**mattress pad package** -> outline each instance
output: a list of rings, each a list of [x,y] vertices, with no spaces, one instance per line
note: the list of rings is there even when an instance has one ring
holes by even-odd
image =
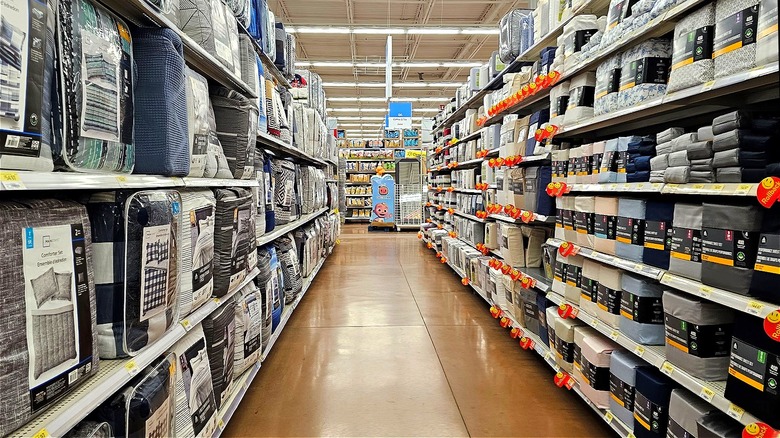
[[[0,222],[4,225],[0,233],[0,248],[3,252],[3,289],[0,322],[7,332],[7,341],[0,344],[0,365],[4,371],[0,376],[4,407],[0,416],[0,434],[6,435],[25,423],[56,399],[69,392],[98,370],[95,287],[92,238],[86,209],[81,205],[66,201],[29,199],[22,201],[0,203]]]
[[[175,401],[175,417],[172,436],[179,437],[212,436],[217,426],[217,407],[212,384],[212,377],[206,339],[204,334],[203,327],[199,324],[192,329],[179,341],[175,344],[172,352],[175,360],[174,385]]]
[[[620,347],[594,330],[579,331],[584,327],[576,327],[575,332],[575,342],[579,349],[580,367],[576,369],[577,379],[581,382],[579,387],[589,400],[601,409],[609,408],[610,382],[610,360],[612,352],[621,348]]]
[[[125,23],[106,9],[92,2],[64,0],[59,3],[58,25],[59,49],[59,78],[61,94],[63,143],[52,150],[56,167],[85,172],[108,172],[131,173],[135,164],[135,153],[133,141],[134,119],[133,95],[136,75],[132,51],[132,42],[129,29]]]
[[[733,311],[718,304],[686,294],[666,290],[663,295],[666,342],[666,357],[669,362],[695,377],[709,381],[723,381],[728,373],[729,365],[729,351],[734,315]]]
[[[281,266],[284,278],[284,284],[283,288],[285,299],[285,304],[290,304],[300,295],[302,288],[302,279],[300,266],[292,234],[288,234],[277,239],[274,242],[278,259]]]
[[[265,246],[258,248],[258,266],[259,272],[254,281],[261,297],[262,333],[262,344],[261,353],[264,351],[270,340],[273,316],[272,309],[274,290],[273,280],[276,276],[274,271],[272,277],[271,264],[271,253]]]
[[[216,206],[215,215],[215,244],[213,281],[214,285],[214,295],[220,297],[236,289],[246,276],[257,264],[257,260],[254,215],[251,192],[244,188],[215,189]]]
[[[237,179],[249,179],[254,177],[254,156],[257,136],[258,110],[256,106],[251,100],[234,90],[218,87],[212,91],[211,100],[216,122],[216,133],[222,146],[228,165],[233,177]]]
[[[780,380],[780,345],[775,338],[771,338],[764,332],[764,320],[741,312],[736,317],[734,327],[725,393],[725,397],[776,429],[780,429],[780,418],[777,414],[780,409],[780,394],[777,387],[771,383]]]
[[[221,305],[218,309],[203,320],[202,325],[205,336],[211,372],[212,385],[214,390],[215,401],[218,409],[223,405],[229,394],[232,387],[234,376],[235,332],[235,298],[231,297]]]
[[[234,364],[234,375],[240,375],[253,366],[259,359],[262,352],[262,329],[263,323],[261,291],[256,287],[254,282],[250,282],[235,295],[235,341]]]
[[[715,21],[715,2],[703,6],[697,10],[684,17],[676,24],[674,32],[672,64],[669,76],[668,93],[704,83],[713,80],[715,71],[712,56],[712,49]]]
[[[633,430],[636,438],[657,438],[666,437],[666,430],[668,425],[669,411],[669,404],[672,390],[677,386],[657,369],[648,367],[638,367],[636,371],[636,381],[634,403],[634,415]]]
[[[626,425],[632,425],[635,394],[636,378],[636,370],[641,367],[647,367],[651,366],[632,353],[625,350],[618,349],[613,352],[610,359],[610,394],[609,407],[610,411]]]
[[[87,204],[92,230],[96,285],[99,351],[102,358],[114,358],[137,354],[142,349],[158,340],[178,321],[180,284],[182,203],[179,193],[173,190],[121,191],[92,193]]]
[[[111,438],[114,436],[112,432],[111,426],[109,423],[90,420],[83,420],[63,437],[68,438]]]
[[[174,375],[177,365],[175,355],[171,353],[158,360],[144,370],[130,382],[128,386],[118,392],[100,406],[90,415],[90,419],[109,423],[115,437],[157,436],[172,436],[175,409],[174,400]]]
[[[48,6],[43,9],[31,7],[42,3],[29,1],[25,2],[15,2],[13,7],[4,8],[0,15],[2,34],[2,50],[0,54],[0,74],[3,78],[3,92],[0,98],[0,169],[28,170],[49,172],[53,170],[52,152],[51,113],[53,102],[57,97],[51,94],[57,90],[53,86],[56,80],[54,67],[56,46],[54,37],[56,17],[55,3],[43,3]],[[43,45],[33,45],[35,40],[43,41]]]
[[[584,258],[578,255],[567,256],[567,268],[565,285],[564,290],[564,297],[568,300],[578,305],[581,294],[582,270]]]
[[[582,321],[571,319],[557,318],[555,321],[555,338],[556,362],[561,368],[569,373],[573,372],[574,353],[575,349],[574,336],[574,331],[575,327],[583,325]]]
[[[623,273],[622,278],[622,295],[621,293],[619,328],[622,333],[637,343],[645,345],[664,345],[664,318],[662,301],[663,289],[659,284],[651,282],[645,278]]]
[[[236,29],[234,20],[226,15],[227,9],[220,0],[180,0],[178,15],[180,29],[196,43],[210,54],[232,72],[235,68],[230,33]],[[228,18],[233,22],[232,30],[229,25]]]
[[[674,389],[671,394],[669,408],[669,420],[667,436],[676,437],[697,436],[697,421],[709,413],[715,411],[715,407],[704,401],[699,397],[684,389]]]
[[[209,120],[211,104],[209,97],[207,80],[200,74],[185,66],[186,83],[187,117],[188,138],[190,161],[190,170],[188,177],[215,177],[217,165],[217,155],[210,156],[212,161],[209,167],[213,171],[206,175],[207,153],[211,132]]]
[[[599,320],[612,327],[617,328],[619,323],[622,295],[622,283],[623,271],[606,265],[601,265],[599,269],[599,283],[596,302],[597,303],[596,314]]]
[[[672,227],[672,240],[670,248],[669,272],[699,281],[701,277],[702,265],[701,261],[702,251],[702,226],[703,208],[701,204],[691,204],[675,203]]]
[[[615,255],[616,235],[616,230],[619,202],[619,198],[613,197],[600,197],[595,197],[594,234],[594,249],[605,254]]]
[[[636,262],[642,262],[644,248],[643,246],[645,225],[646,209],[647,200],[641,199],[620,198],[618,205],[618,214],[616,226],[616,234],[615,251],[617,256],[626,259]]]
[[[760,16],[759,11],[759,0],[717,0],[715,4],[715,24],[713,50],[713,59],[716,79],[751,69],[756,66],[756,40],[755,27]]]
[[[189,189],[180,191],[183,213],[181,246],[182,250],[180,302],[180,319],[185,317],[208,301],[212,297],[213,286],[214,233],[216,200],[212,191],[203,190]]]
[[[579,301],[580,309],[593,316],[597,315],[597,303],[599,283],[600,268],[600,264],[590,259],[586,259],[583,261],[581,286],[581,293]]]
[[[136,160],[134,173],[153,174],[168,176],[187,176],[190,171],[190,156],[189,152],[186,80],[182,41],[174,30],[164,28],[137,28],[133,34],[133,50],[135,57],[137,79],[134,97],[134,141]]]

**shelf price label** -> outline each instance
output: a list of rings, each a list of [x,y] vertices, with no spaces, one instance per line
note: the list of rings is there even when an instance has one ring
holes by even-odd
[[[0,182],[5,190],[23,190],[27,188],[22,181],[18,173],[10,171],[0,171]]]
[[[619,333],[616,331],[614,330],[610,332],[609,338],[614,341],[618,341],[617,340],[619,336]]]
[[[708,300],[711,296],[713,291],[711,287],[703,285],[699,287],[699,295],[704,298],[708,298]]]
[[[759,316],[763,310],[764,304],[756,301],[751,300],[747,304],[745,310],[748,313],[755,316]]]
[[[634,353],[639,357],[642,358],[645,352],[645,348],[641,345],[637,345],[634,349]]]
[[[670,376],[674,373],[675,369],[673,365],[667,361],[666,361],[662,364],[661,369],[661,371],[668,376]]]
[[[702,398],[709,402],[711,402],[715,394],[715,392],[711,389],[705,386],[703,386],[699,394]]]
[[[192,327],[188,319],[185,319],[181,321],[181,325],[184,327],[185,331],[187,331],[191,330]]]
[[[32,438],[48,438],[51,436],[47,430],[48,429],[44,428],[40,430],[33,435]]]
[[[731,403],[727,411],[727,414],[738,421],[741,420],[741,419],[745,412],[745,410],[736,405],[732,403]]]
[[[134,376],[140,372],[140,369],[137,364],[135,360],[129,360],[124,366],[126,370],[130,376]]]
[[[609,424],[613,421],[614,417],[612,413],[609,411],[607,411],[604,416],[606,422]]]

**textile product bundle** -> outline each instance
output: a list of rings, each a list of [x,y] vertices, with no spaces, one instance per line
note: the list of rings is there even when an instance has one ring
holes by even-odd
[[[739,72],[748,70],[756,66],[756,46],[754,33],[745,31],[759,19],[759,0],[717,0],[715,4],[715,28],[713,50],[713,57],[715,72],[715,78],[725,77]],[[733,38],[732,35],[741,35],[741,38]],[[736,42],[742,43],[737,46]]]
[[[499,55],[502,62],[510,63],[523,53],[524,47],[526,48],[532,44],[533,34],[533,18],[530,11],[516,9],[511,11],[500,20],[499,27]]]
[[[530,211],[534,212],[540,215],[551,216],[555,215],[555,206],[553,198],[546,192],[546,187],[551,181],[552,168],[549,166],[540,166],[538,167],[529,167],[525,169],[524,178],[525,189],[524,190],[524,209]]]
[[[649,181],[650,171],[650,163],[651,157],[654,157],[656,153],[655,146],[655,140],[654,136],[647,136],[643,137],[631,137],[627,144],[626,182],[645,182]]]
[[[91,231],[86,210],[83,205],[65,201],[28,199],[21,201],[0,203],[0,220],[5,225],[0,233],[5,262],[2,266],[5,301],[0,322],[10,336],[4,344],[2,353],[4,371],[0,376],[0,388],[3,394],[0,434],[9,434],[54,400],[65,394],[96,372],[98,367],[95,288]],[[32,245],[22,245],[24,235]],[[70,374],[76,377],[75,381],[68,380]]]
[[[777,381],[780,377],[778,369],[780,365],[780,344],[773,339],[765,335],[762,319],[740,312],[735,320],[730,356],[729,369],[724,396],[728,399],[742,407],[771,426],[776,429],[780,428],[780,419],[777,414],[780,403],[780,395],[770,382]]]
[[[260,74],[260,69],[262,69],[262,64],[254,48],[254,44],[250,36],[242,33],[238,37],[239,44],[240,76],[243,81],[255,95],[262,96],[260,85],[262,79],[264,86],[264,79]]]
[[[662,298],[663,294],[663,289],[660,285],[632,275],[625,273],[622,276],[622,290],[620,308],[620,316],[618,326],[621,332],[629,338],[642,345],[664,345],[664,324]]]
[[[585,396],[600,409],[605,409],[609,408],[610,390],[610,359],[613,351],[620,350],[619,346],[589,327],[582,326],[575,328],[575,342],[580,352],[579,358],[580,360],[579,367],[575,366],[577,370],[577,380],[581,381],[579,387]]]
[[[581,58],[583,48],[590,40],[593,35],[599,31],[600,25],[598,18],[594,15],[584,14],[586,15],[577,15],[571,18],[564,26],[562,37],[563,41],[564,71],[568,71],[579,63]],[[602,32],[605,29],[601,27]]]
[[[271,183],[267,179],[264,169],[265,161],[265,153],[261,150],[256,150],[254,158],[255,178],[258,182],[259,187],[252,189],[254,201],[256,206],[255,222],[256,224],[256,237],[262,236],[266,231],[266,198],[268,191],[267,185]]]
[[[52,150],[56,167],[87,172],[112,172],[131,173],[135,164],[135,153],[133,143],[133,96],[135,72],[128,28],[125,23],[105,9],[89,1],[73,1],[65,0],[59,3],[60,78],[62,131],[65,135],[62,143]]]
[[[134,97],[134,118],[135,122],[134,141],[136,160],[134,173],[155,174],[167,176],[187,176],[190,171],[190,163],[188,133],[186,80],[182,41],[174,30],[163,28],[138,28],[133,34],[133,49],[137,71],[137,80]]]
[[[582,121],[593,117],[594,113],[594,101],[596,82],[596,72],[588,72],[578,75],[571,79],[568,104],[564,117],[564,126],[570,126]]]
[[[571,374],[573,371],[574,353],[575,349],[574,338],[574,331],[575,327],[583,325],[582,321],[570,319],[556,318],[555,323],[555,344],[556,362],[562,369]]]
[[[234,362],[234,375],[240,375],[253,366],[259,359],[262,352],[262,333],[263,321],[261,292],[256,286],[254,282],[249,282],[235,295],[235,350],[233,358]]]
[[[212,105],[214,109],[217,131],[217,135],[221,144],[231,172],[235,179],[249,179],[255,176],[253,164],[256,142],[256,137],[258,118],[258,110],[250,100],[236,91],[217,87],[211,97]]]
[[[196,43],[220,62],[230,71],[235,70],[230,31],[236,32],[235,22],[226,14],[228,7],[218,0],[180,0],[178,13],[179,27],[186,34]],[[228,18],[233,22],[232,30],[229,25]]]
[[[595,217],[595,197],[591,196],[575,196],[575,223],[577,230],[577,238],[574,243],[587,248],[593,248],[595,239],[594,233]]]
[[[299,262],[292,234],[288,232],[288,235],[282,236],[274,241],[276,252],[284,277],[283,287],[285,299],[285,304],[290,304],[300,295],[302,288],[302,279]]]
[[[564,218],[564,214],[568,215],[570,220],[574,220],[573,219],[572,213],[566,209],[565,200],[571,197],[565,197],[557,197],[555,201],[556,205],[556,222],[555,226],[554,237],[561,240],[566,240],[564,225],[565,223]]]
[[[179,319],[179,274],[181,235],[181,197],[175,190],[155,190],[151,191],[112,191],[92,194],[87,204],[93,236],[99,351],[102,358],[114,358],[132,355],[161,338]]]
[[[563,126],[564,116],[568,106],[570,94],[570,81],[565,81],[558,84],[550,90],[550,118],[549,123],[556,126]]]
[[[604,151],[599,168],[598,183],[603,183],[618,182],[618,148],[619,140],[615,138],[605,141]]]
[[[525,244],[521,228],[508,224],[498,223],[500,237],[499,241],[501,256],[506,264],[516,268],[521,268],[525,266]]]
[[[622,59],[622,54],[618,53],[601,62],[596,70],[596,78],[594,108],[594,115],[597,116],[618,110],[618,94],[620,86]]]
[[[594,316],[597,314],[597,302],[599,282],[600,264],[589,259],[585,259],[583,262],[583,266],[581,272],[582,277],[581,284],[581,293],[579,301],[580,309]]]
[[[753,119],[749,114],[745,114],[739,111],[735,111],[718,117],[713,120],[713,146],[714,156],[712,163],[718,182],[760,182],[764,177],[778,174],[778,158],[773,149],[772,143],[777,134],[778,121],[773,119]]]
[[[275,159],[271,160],[274,183],[274,193],[273,197],[275,222],[281,225],[286,224],[290,222],[295,195],[295,166],[292,162],[285,160]]]
[[[715,18],[715,2],[705,5],[681,19],[675,26],[674,34],[672,63],[667,92],[671,92],[698,85],[713,80],[715,72],[712,57],[712,39],[714,34]],[[696,52],[701,49],[701,53]]]
[[[549,344],[549,329],[547,317],[547,309],[551,308],[557,311],[557,306],[551,301],[547,299],[545,294],[538,293],[537,296],[536,303],[539,326],[539,330],[538,334],[541,340],[545,345]]]
[[[115,435],[112,432],[110,424],[106,422],[100,422],[88,420],[83,420],[78,424],[65,435],[65,438],[111,438]]]
[[[174,356],[175,370],[174,374],[175,410],[175,417],[172,436],[181,437],[212,436],[217,426],[217,408],[212,381],[212,376],[205,335],[200,323],[192,329],[179,341],[174,346],[172,352]]]
[[[563,297],[565,297],[567,273],[568,271],[569,257],[558,254],[555,260],[553,281],[551,286],[551,290]]]
[[[634,417],[633,430],[637,438],[652,438],[665,437],[669,413],[669,403],[672,390],[677,386],[657,369],[646,367],[638,367],[636,370],[634,406]]]
[[[654,98],[665,95],[667,78],[672,55],[671,44],[669,40],[655,37],[626,50],[623,54],[622,59],[620,86],[617,107],[622,108],[632,107]],[[637,66],[642,66],[640,74],[636,73],[641,69]]]
[[[244,188],[215,189],[216,206],[215,213],[215,235],[214,240],[215,246],[213,279],[215,296],[220,297],[235,289],[244,279],[249,271],[256,266],[257,254],[255,250],[256,246],[255,228],[253,219],[254,215],[251,192]]]
[[[626,425],[633,425],[633,412],[635,395],[636,375],[637,368],[650,366],[648,364],[630,352],[621,349],[617,349],[612,352],[610,359],[610,391],[609,410]]]
[[[271,253],[266,246],[258,248],[258,266],[259,272],[254,281],[261,297],[262,334],[261,338],[262,340],[261,355],[270,341],[273,315],[272,312],[273,301],[275,272],[271,272]]]
[[[549,234],[547,229],[543,227],[525,226],[524,224],[521,228],[525,245],[525,261],[524,266],[527,268],[538,268],[542,266],[543,252],[542,248]]]
[[[762,223],[758,247],[756,262],[754,269],[750,291],[751,295],[772,303],[780,303],[780,297],[776,285],[778,280],[776,251],[779,245],[780,235],[780,207],[776,203],[773,207],[765,211]]]
[[[619,202],[619,198],[599,196],[595,198],[594,235],[594,243],[593,248],[597,251],[607,254],[614,255],[616,246],[615,240],[616,236],[616,228]]]
[[[716,408],[690,392],[684,389],[674,389],[671,394],[669,406],[669,435],[674,436],[696,436],[697,430],[697,421],[709,413],[715,411]]]
[[[577,255],[574,255],[567,257],[567,265],[566,278],[564,290],[564,297],[568,300],[576,304],[579,303],[581,292],[581,282],[582,278],[581,273],[584,257]]]
[[[209,139],[211,132],[209,119],[213,110],[209,99],[208,84],[204,76],[185,66],[186,84],[188,137],[190,161],[190,171],[188,176],[195,177],[215,177],[218,165],[217,151],[208,155]],[[206,168],[210,170],[207,174]]]
[[[182,257],[180,300],[180,318],[184,318],[209,300],[213,291],[214,226],[215,222],[214,214],[216,203],[213,192],[209,190],[190,190],[180,190],[183,216],[181,245]]]
[[[615,255],[619,257],[637,262],[642,262],[644,248],[643,246],[645,223],[647,201],[643,199],[620,198],[618,205],[618,215],[616,223]]]
[[[177,367],[176,360],[173,354],[168,354],[130,381],[129,385],[115,394],[90,414],[90,419],[109,423],[115,437],[149,436],[172,436],[175,409],[174,400],[174,383],[172,377],[171,369]]]
[[[758,19],[757,30],[756,53],[756,66],[762,66],[767,65],[778,61],[778,52],[777,47],[780,42],[778,39],[778,1],[764,1],[760,3],[760,13]]]
[[[551,182],[566,182],[566,176],[568,168],[568,163],[570,155],[570,149],[566,149],[564,150],[556,150],[552,151],[552,165]]]
[[[275,205],[276,199],[275,195],[276,189],[276,182],[271,158],[268,154],[264,154],[264,160],[262,169],[264,176],[266,193],[265,191],[265,232],[272,232],[276,225],[276,220]]]
[[[226,301],[214,312],[204,319],[202,324],[205,337],[211,373],[211,377],[217,409],[219,409],[226,400],[231,390],[234,376],[235,330],[235,298],[232,297]]]
[[[534,135],[537,129],[541,128],[544,124],[548,123],[550,113],[549,108],[545,108],[532,114],[529,120],[528,137],[526,140],[525,155],[530,156],[535,154],[535,149],[538,143]],[[522,139],[518,140],[522,142]]]
[[[579,147],[569,149],[569,161],[566,180],[566,184],[575,184],[577,181],[577,173],[582,156],[582,149],[583,148]]]
[[[547,335],[548,345],[551,350],[555,353],[555,330],[556,320],[560,318],[557,313],[557,306],[546,307],[545,313],[547,326]]]
[[[576,198],[572,196],[562,196],[564,209],[563,210],[563,220],[564,236],[566,241],[573,242],[577,242],[577,237],[575,217],[576,205]]]
[[[665,353],[668,361],[693,376],[708,381],[723,381],[728,373],[730,341],[735,312],[718,304],[686,294],[666,290],[663,295],[666,342]]]
[[[281,321],[281,317],[284,307],[284,276],[283,269],[279,261],[276,249],[271,243],[263,248],[271,254],[270,263],[271,277],[267,286],[271,286],[272,290],[271,312],[272,314],[272,331],[274,331]]]
[[[251,6],[249,0],[229,0],[226,2],[238,22],[239,22],[245,27],[249,27],[251,23],[250,17],[251,13]]]
[[[538,294],[534,291],[530,289],[522,289],[519,295],[521,299],[524,325],[530,331],[537,335],[539,335],[541,331],[539,316],[538,299]]]
[[[603,322],[612,327],[617,328],[619,323],[622,297],[622,280],[623,272],[619,269],[610,267],[606,265],[601,265],[599,269],[598,280],[599,285],[596,296],[596,316]]]
[[[702,260],[702,227],[703,207],[699,204],[688,204],[676,203],[674,209],[672,228],[673,232],[670,249],[669,272],[699,281],[701,280]]]
[[[646,205],[645,224],[643,243],[644,248],[643,250],[642,261],[646,264],[662,269],[668,269],[672,239],[672,226],[675,205],[673,202],[649,200]]]
[[[744,295],[749,294],[757,253],[757,246],[763,215],[763,207],[749,205],[745,206],[704,203],[702,217],[702,283]]]

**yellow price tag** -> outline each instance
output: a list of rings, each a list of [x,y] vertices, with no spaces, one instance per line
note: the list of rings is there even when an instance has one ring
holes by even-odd
[[[185,319],[181,321],[181,325],[184,327],[186,331],[189,331],[191,329],[191,325],[188,319]]]
[[[644,188],[645,184],[646,183],[637,183],[636,185],[636,189],[640,190]]]
[[[699,394],[702,398],[709,402],[711,402],[715,394],[713,390],[707,387],[702,387],[702,388]]]
[[[607,423],[609,424],[613,421],[614,417],[612,413],[609,411],[607,411],[604,416]]]
[[[120,183],[126,183],[127,181],[127,177],[123,175],[118,175],[114,178]]]
[[[713,183],[712,188],[714,191],[719,191],[719,192],[724,190],[725,186],[724,184],[714,184]]]
[[[220,418],[218,422],[218,426],[220,429],[224,429],[225,425],[223,419]]]
[[[599,323],[599,320],[595,317],[591,319],[590,325],[595,328],[598,327]]]
[[[629,432],[627,436],[627,438],[636,438],[636,436],[632,433],[634,432]]]
[[[218,297],[214,297],[216,298],[213,298],[213,302],[218,305],[222,302],[221,301]]]
[[[340,239],[337,239],[335,242],[336,245],[339,245],[340,243]]]
[[[616,341],[618,339],[619,335],[619,333],[618,332],[613,330],[610,334],[610,339],[613,339],[611,340]]]
[[[637,345],[634,350],[634,353],[641,358],[645,352],[645,348],[641,345]]]
[[[732,403],[729,407],[727,413],[730,416],[735,419],[739,421],[741,419],[745,412],[745,410],[737,406]]]
[[[699,295],[705,298],[709,298],[711,295],[713,291],[711,287],[703,285],[699,287]]]
[[[671,376],[675,370],[674,366],[667,361],[666,361],[662,364],[661,371],[665,374]]]
[[[735,194],[741,195],[748,194],[754,186],[751,184],[740,184],[735,191]]]
[[[701,91],[703,92],[712,89],[715,84],[715,80],[710,81],[706,82],[702,85]]]
[[[758,316],[760,315],[762,310],[765,304],[755,301],[750,300],[752,301],[749,301],[746,307],[746,312],[753,315]]]
[[[337,208],[336,207],[333,211],[334,214],[339,214],[339,209]]]
[[[135,376],[140,370],[135,360],[129,360],[124,366],[126,370],[130,376]]]
[[[698,190],[703,190],[705,186],[704,184],[693,184],[693,189]]]
[[[50,435],[46,428],[43,428],[33,435],[32,438],[48,438],[51,436]]]
[[[0,182],[3,188],[7,190],[22,190],[26,188],[19,175],[17,172],[9,171],[0,171]]]

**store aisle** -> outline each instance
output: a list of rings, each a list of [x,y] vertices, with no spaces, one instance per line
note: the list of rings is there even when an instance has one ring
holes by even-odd
[[[413,233],[367,233],[365,224],[345,226],[337,247],[288,324],[232,420],[228,424],[224,436],[472,436],[603,437],[613,435],[608,426],[575,395],[554,386],[552,370],[535,354],[521,349],[489,315],[487,305],[423,247]]]

